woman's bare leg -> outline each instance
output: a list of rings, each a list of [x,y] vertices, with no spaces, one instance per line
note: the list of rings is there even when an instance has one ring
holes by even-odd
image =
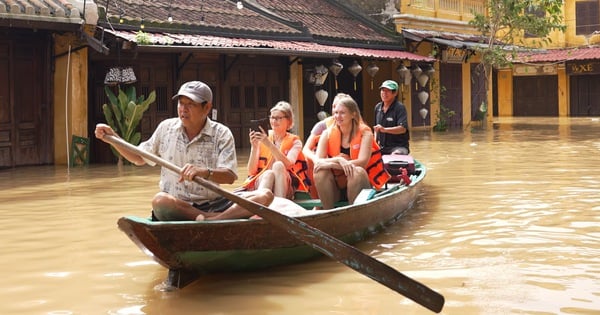
[[[347,192],[348,196],[347,196],[350,203],[353,204],[355,199],[362,190],[362,189],[366,189],[371,188],[371,184],[368,175],[365,170],[361,167],[354,167],[354,171],[352,176],[348,177]]]
[[[273,164],[272,171],[274,175],[275,179],[273,188],[273,192],[276,197],[290,198],[289,193],[291,191],[290,187],[291,181],[290,175],[285,166],[282,162],[278,161]]]
[[[223,212],[217,214],[213,216],[203,218],[199,216],[195,219],[199,221],[204,220],[219,220],[234,219],[247,218],[253,215],[253,213],[247,210],[236,203],[233,204],[233,205]],[[265,206],[268,206],[273,201],[274,197],[272,191],[268,189],[257,189],[259,190],[245,192],[241,197],[245,198]]]
[[[315,170],[314,175],[315,183],[317,191],[323,207],[323,209],[332,209],[336,201],[340,200],[340,191],[335,180],[333,173],[328,169],[322,169],[318,170]]]

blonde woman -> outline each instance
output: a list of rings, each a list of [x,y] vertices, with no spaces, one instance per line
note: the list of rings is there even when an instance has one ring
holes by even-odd
[[[370,127],[363,123],[358,105],[352,97],[346,96],[339,99],[336,104],[333,114],[335,125],[324,131],[320,137],[317,148],[313,174],[317,192],[321,201],[323,209],[330,209],[334,207],[335,202],[342,200],[348,200],[351,204],[364,188],[380,188],[389,180],[390,176],[384,168],[379,147],[375,141]]]
[[[307,138],[302,151],[308,163],[308,172],[309,178],[314,184],[313,168],[314,170],[314,162],[313,162],[316,158],[316,150],[320,136],[326,129],[334,125],[335,121],[333,116],[328,116],[318,122],[314,125],[308,138]],[[338,93],[334,98],[332,102],[332,115],[335,110],[336,105],[339,100],[345,97],[349,97],[349,95],[344,93]],[[310,185],[310,194],[312,198],[319,199],[318,195],[315,185]]]
[[[302,151],[302,143],[298,136],[288,132],[294,126],[294,118],[291,106],[288,102],[281,101],[271,108],[269,117],[271,130],[265,130],[260,126],[258,131],[251,129],[249,134],[251,145],[251,149],[247,167],[249,176],[243,185],[248,190],[263,188],[271,190],[275,196],[293,199],[295,191],[301,191],[308,192],[310,184],[307,174],[308,167]]]

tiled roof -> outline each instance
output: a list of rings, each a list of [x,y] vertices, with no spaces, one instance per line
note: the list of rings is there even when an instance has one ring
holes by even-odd
[[[600,59],[600,47],[577,47],[579,48],[557,49],[551,49],[543,51],[528,52],[519,54],[515,61],[515,62],[528,63],[557,62],[575,61],[584,60]]]
[[[161,0],[155,1],[123,0],[109,2],[107,13],[108,19],[114,29],[139,28],[143,20],[145,28],[149,33],[155,30],[169,30],[173,32],[191,33],[206,32],[229,33],[252,32],[263,34],[295,36],[302,35],[302,31],[298,29],[267,17],[249,9],[247,4],[243,9],[238,9],[235,2],[224,0],[187,0],[169,1]],[[99,24],[107,21],[101,18]],[[172,22],[167,21],[170,15],[172,18]],[[104,8],[104,4],[99,6]]]
[[[358,11],[351,15],[348,10],[342,3],[346,1],[337,1],[337,6],[326,0],[260,0],[260,5],[272,12],[288,20],[301,22],[309,31],[314,36],[335,39],[351,39],[370,42],[392,43],[396,40],[387,35],[380,33],[384,26],[378,22],[370,21],[366,18],[362,18]],[[395,29],[386,31],[395,33]]]
[[[27,1],[19,0],[0,0],[0,25],[6,25],[14,27],[22,27],[33,26],[37,28],[41,28],[54,29],[57,25],[66,24],[73,24],[76,26],[81,26],[83,19],[83,2],[74,0],[31,0]],[[97,16],[92,12],[88,12],[91,14],[86,14],[86,18],[93,19],[92,24],[96,23]],[[90,0],[86,9],[95,11],[95,4]]]
[[[387,29],[382,25],[346,8],[335,0],[243,0],[244,7],[240,10],[236,6],[236,1],[226,0],[183,0],[175,1],[159,0],[155,1],[127,0],[110,1],[107,13],[108,19],[100,18],[99,24],[118,30],[139,30],[143,19],[145,32],[189,33],[229,37],[264,38],[281,40],[329,41],[359,43],[366,45],[378,45],[399,46],[401,43],[394,30]],[[167,21],[170,15],[173,22]],[[123,24],[118,23],[122,18]]]
[[[405,36],[410,36],[420,40],[424,39],[437,38],[447,40],[454,40],[464,42],[481,43],[485,42],[486,38],[480,35],[469,34],[463,33],[447,32],[427,30],[417,29],[410,29],[406,28],[402,31],[407,35]]]
[[[366,58],[385,59],[404,59],[413,61],[432,62],[436,60],[429,57],[417,55],[406,51],[365,48],[358,48],[328,45],[318,43],[301,41],[281,41],[265,39],[232,38],[207,35],[181,34],[175,33],[147,33],[150,43],[146,46],[138,46],[139,49],[156,50],[161,50],[174,49],[181,50],[183,46],[187,46],[191,49],[215,50],[221,52],[228,50],[237,51],[246,50],[244,51],[253,50],[257,53],[260,49],[265,54],[288,54],[300,56],[357,56]],[[119,31],[105,30],[109,33],[129,41],[135,41],[136,31]]]

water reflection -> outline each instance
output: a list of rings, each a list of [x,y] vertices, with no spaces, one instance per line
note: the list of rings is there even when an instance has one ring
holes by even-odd
[[[358,247],[443,294],[447,302],[442,314],[598,314],[600,310],[600,170],[597,156],[600,151],[600,121],[596,119],[502,119],[486,130],[440,133],[414,132],[411,145],[414,155],[430,168],[417,206],[400,222]],[[116,226],[117,218],[124,215],[148,215],[150,201],[157,188],[158,169],[94,165],[87,168],[37,167],[0,171],[1,237],[3,241],[0,274],[3,280],[0,314],[243,314],[432,314],[428,310],[338,263],[323,258],[311,263],[275,269],[263,272],[209,276],[179,292],[159,292],[154,289],[166,276],[166,271],[137,249]],[[240,167],[245,165],[245,157],[240,155]]]

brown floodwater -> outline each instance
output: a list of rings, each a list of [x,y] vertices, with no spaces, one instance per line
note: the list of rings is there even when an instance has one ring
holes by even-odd
[[[419,200],[409,214],[380,234],[356,247],[445,295],[446,303],[442,314],[600,314],[600,118],[511,118],[497,120],[484,129],[437,133],[418,131],[412,132],[411,147],[413,155],[429,168]],[[0,314],[179,314],[433,314],[421,306],[339,263],[323,258],[311,262],[258,272],[208,276],[181,290],[166,293],[157,289],[168,272],[139,250],[116,226],[117,218],[126,215],[148,216],[151,198],[157,190],[158,168],[108,165],[93,165],[88,167],[45,166],[0,170],[0,254]],[[240,153],[240,170],[245,168],[245,156]]]

